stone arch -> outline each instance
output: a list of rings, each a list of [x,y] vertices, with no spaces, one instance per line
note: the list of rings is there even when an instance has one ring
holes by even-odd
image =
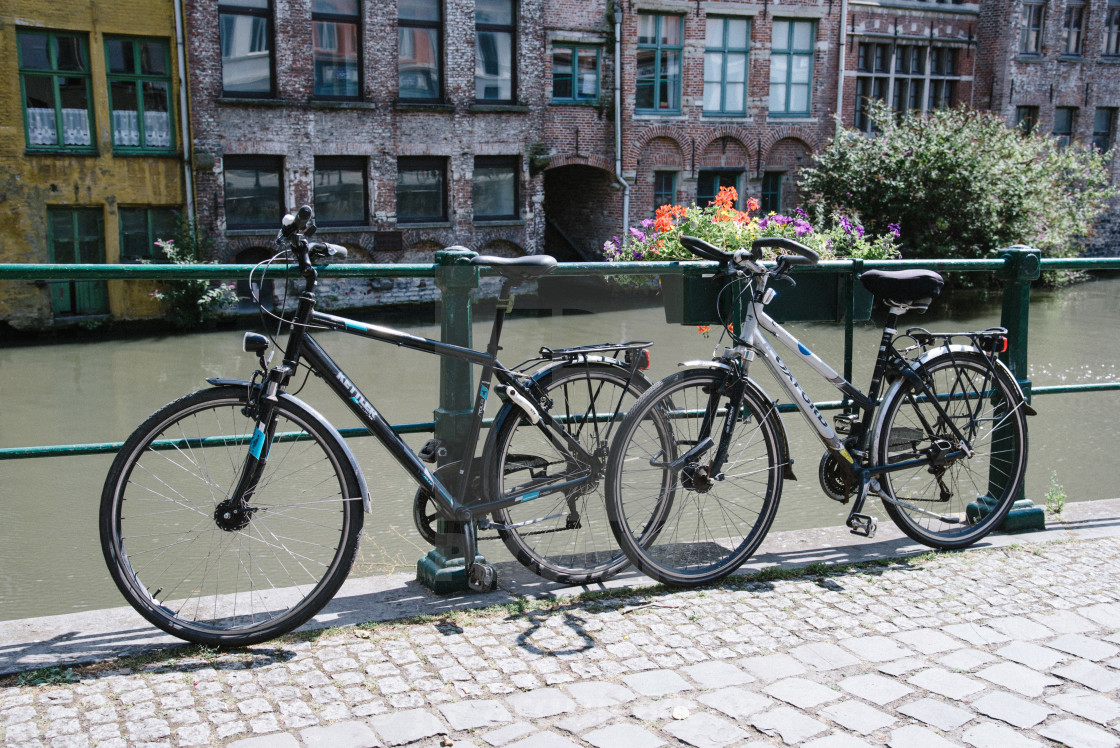
[[[770,131],[762,139],[761,146],[762,162],[767,164],[770,153],[778,142],[786,139],[800,141],[811,154],[824,146],[820,135],[800,125],[784,125]]]
[[[398,254],[395,261],[401,264],[426,264],[435,262],[434,253],[444,248],[439,243],[429,240],[419,240],[407,246],[403,252]]]
[[[719,127],[706,130],[697,141],[697,152],[702,153],[714,142],[719,140],[732,139],[742,145],[747,154],[748,160],[751,155],[749,144],[750,136],[745,127],[734,125],[724,125]]]
[[[801,201],[796,182],[796,176],[800,169],[812,165],[812,152],[809,145],[801,138],[787,137],[778,140],[771,145],[767,151],[760,176],[764,180],[777,180],[763,186],[764,195],[780,194],[778,205],[782,211],[789,211]]]
[[[614,171],[614,163],[607,157],[596,155],[570,154],[552,155],[549,165],[545,171],[572,165],[589,166],[613,173]]]
[[[742,169],[745,173],[749,168],[750,153],[745,141],[731,135],[710,138],[703,148],[698,146],[698,162],[695,166],[699,169],[710,168],[733,168]]]
[[[524,256],[526,252],[520,245],[507,239],[499,238],[493,238],[480,245],[479,254],[494,256],[511,258]]]
[[[618,234],[621,217],[621,190],[612,168],[597,167],[593,164],[572,162],[547,170],[544,174],[544,200],[542,205],[544,214],[543,252],[563,261],[592,261],[599,258],[603,241],[613,233]]]
[[[668,137],[660,136],[648,140],[644,145],[638,159],[641,168],[648,169],[655,167],[668,167],[685,170],[685,159],[683,150],[677,141]]]

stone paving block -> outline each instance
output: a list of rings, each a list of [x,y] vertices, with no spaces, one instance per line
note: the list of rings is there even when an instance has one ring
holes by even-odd
[[[519,722],[487,733],[482,735],[482,739],[489,744],[493,746],[502,746],[512,741],[525,736],[537,730],[532,724],[525,722]]]
[[[970,671],[983,665],[996,661],[997,657],[987,652],[974,649],[966,649],[953,652],[938,659],[937,662],[952,670]]]
[[[826,642],[812,642],[791,650],[790,654],[816,671],[825,671],[848,667],[859,664],[859,660],[847,651],[837,645]]]
[[[577,705],[570,698],[557,688],[542,688],[511,695],[506,699],[515,712],[522,717],[530,719],[536,719],[574,711]]]
[[[741,720],[751,715],[773,706],[775,702],[769,698],[748,690],[736,687],[729,687],[704,694],[698,697],[699,702],[723,713],[736,720]]]
[[[968,711],[932,698],[923,698],[900,706],[897,711],[912,717],[944,731],[953,730],[974,718],[974,714]]]
[[[912,693],[913,689],[894,680],[873,674],[848,677],[839,683],[840,687],[853,695],[876,704],[882,706]]]
[[[926,728],[916,725],[908,725],[893,731],[886,744],[891,748],[957,748],[956,744],[947,740]]]
[[[869,734],[889,726],[897,721],[895,717],[856,700],[850,699],[839,703],[830,705],[817,713],[828,718],[845,728],[863,734]]]
[[[810,680],[802,678],[788,678],[774,683],[763,689],[765,693],[802,709],[808,709],[833,700],[840,698],[841,694],[833,689]]]
[[[511,722],[513,718],[505,707],[500,701],[494,700],[475,699],[471,700],[441,704],[438,709],[453,730],[468,730],[499,725],[505,723]]]
[[[871,748],[871,744],[853,736],[842,733],[836,733],[822,738],[817,738],[803,744],[803,748]]]
[[[1053,674],[1072,680],[1095,690],[1103,692],[1109,692],[1120,688],[1120,673],[1085,660],[1075,660],[1067,665],[1053,670]]]
[[[325,727],[311,727],[300,732],[305,748],[381,748],[381,744],[374,732],[364,722],[349,721],[336,723]]]
[[[789,655],[780,653],[761,656],[749,657],[739,663],[744,667],[754,676],[760,680],[767,682],[774,680],[803,674],[807,672],[804,666],[796,659]]]
[[[1006,635],[1013,640],[1021,641],[1052,637],[1054,632],[1040,623],[1021,616],[1008,616],[988,620],[988,625]]]
[[[615,718],[613,713],[605,709],[595,709],[588,711],[582,711],[553,724],[558,728],[577,735],[581,734]]]
[[[1008,642],[1011,638],[991,627],[973,623],[964,623],[962,624],[952,624],[942,627],[945,632],[960,639],[974,646],[986,646],[994,644],[1000,644]]]
[[[1034,702],[1000,691],[996,691],[985,695],[972,702],[971,707],[979,712],[995,719],[1001,720],[1021,729],[1029,728],[1045,720],[1054,711],[1038,705]]]
[[[918,657],[908,657],[879,664],[878,670],[889,675],[896,676],[900,676],[928,666],[930,664],[925,660]]]
[[[1067,692],[1048,698],[1047,702],[1075,715],[1106,725],[1120,717],[1120,703],[1114,700],[1093,692],[1080,689],[1073,689]]]
[[[1079,633],[1088,633],[1098,630],[1097,624],[1071,611],[1066,610],[1053,613],[1030,613],[1030,618],[1046,626],[1058,634]]]
[[[1083,607],[1075,611],[1080,615],[1107,629],[1112,630],[1115,626],[1116,621],[1120,619],[1120,604],[1114,603],[1105,603],[1096,605]]]
[[[893,635],[894,639],[924,655],[931,655],[959,649],[964,646],[961,642],[935,629],[923,628],[901,632]]]
[[[995,684],[1029,697],[1040,697],[1048,686],[1061,685],[1061,681],[1044,675],[1018,664],[1004,662],[986,668],[978,672],[978,676]]]
[[[1047,646],[1073,655],[1080,658],[1097,662],[1113,657],[1120,652],[1120,648],[1099,640],[1078,634],[1067,634],[1047,643]]]
[[[712,714],[701,712],[679,721],[675,720],[662,726],[663,731],[683,742],[698,748],[722,748],[744,738],[747,734],[733,723]]]
[[[524,739],[509,744],[507,748],[580,748],[577,744],[552,732],[539,732]]]
[[[1039,735],[1060,743],[1070,748],[1114,748],[1120,744],[1114,733],[1106,732],[1094,726],[1074,720],[1067,719],[1054,723],[1045,725],[1038,730]]]
[[[731,663],[720,661],[708,661],[680,668],[681,672],[705,689],[712,689],[745,684],[754,681],[753,677]]]
[[[940,668],[929,668],[909,677],[906,681],[918,687],[955,700],[961,700],[986,688],[986,684],[969,677]]]
[[[228,744],[226,748],[300,748],[300,743],[294,736],[284,733],[248,738],[235,741]]]
[[[447,734],[447,729],[434,713],[422,709],[413,709],[371,717],[369,722],[379,737],[389,746],[401,745],[441,734]]]
[[[1013,642],[996,651],[999,656],[1027,666],[1040,671],[1046,671],[1069,658],[1049,648],[1032,642]]]
[[[629,689],[619,684],[601,681],[586,681],[567,685],[566,689],[569,694],[581,708],[589,709],[613,706],[626,703],[638,697]]]
[[[583,740],[598,748],[619,748],[623,746],[627,748],[658,748],[667,742],[635,724],[626,723],[613,725],[590,732],[582,736]]]
[[[864,636],[839,640],[839,645],[845,647],[864,660],[877,663],[891,661],[911,656],[915,653],[886,636]]]
[[[623,681],[633,690],[645,696],[658,697],[693,689],[683,678],[674,671],[661,669],[632,674],[623,676]]]
[[[991,723],[984,723],[970,728],[963,733],[962,738],[966,743],[977,748],[1043,748],[1044,744],[1026,737],[1017,731],[1002,725]]]
[[[754,716],[750,722],[761,731],[770,735],[778,735],[787,745],[802,742],[828,729],[826,725],[808,716],[801,711],[793,708],[783,706]]]

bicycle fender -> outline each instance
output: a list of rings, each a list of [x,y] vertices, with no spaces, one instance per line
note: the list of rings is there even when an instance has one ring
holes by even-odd
[[[987,358],[987,354],[975,347],[957,344],[942,346],[928,351],[917,359],[917,364],[924,364],[935,357],[952,353],[973,353]],[[1025,413],[1029,416],[1037,415],[1037,411],[1028,403],[1019,382],[1003,361],[997,358],[993,360],[996,365],[1007,377],[1013,383]]]
[[[342,448],[352,470],[357,479],[359,492],[365,513],[371,513],[371,503],[368,488],[363,474],[352,452],[341,435],[334,426],[327,421],[318,411],[305,402],[287,393],[282,393],[279,397],[287,401],[293,402],[317,418],[326,429],[330,435]],[[205,379],[209,384],[215,387],[248,387],[252,384],[248,380],[228,379],[215,377]],[[350,500],[358,497],[348,497],[344,500]]]
[[[793,459],[790,454],[788,439],[784,426],[784,421],[777,409],[776,401],[752,378],[748,377],[746,386],[748,391],[763,402],[770,403],[774,409],[774,420],[781,442],[785,467],[783,473],[785,479],[796,481],[797,478],[792,469]],[[730,372],[735,371],[727,364],[714,360],[694,360],[694,361],[679,362],[678,366],[696,368],[720,369]]]

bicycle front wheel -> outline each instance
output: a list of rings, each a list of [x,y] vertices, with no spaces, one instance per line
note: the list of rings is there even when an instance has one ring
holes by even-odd
[[[533,426],[520,408],[509,404],[499,416],[487,472],[490,483],[486,493],[495,500],[570,480],[578,481],[576,486],[495,512],[494,521],[507,529],[499,529],[500,538],[519,562],[546,579],[570,585],[598,583],[628,566],[627,558],[614,540],[607,519],[602,485],[610,439],[626,412],[650,385],[645,377],[617,366],[574,364],[547,371],[537,383],[551,401],[550,414],[586,449],[589,459],[558,449],[559,435],[542,423]]]
[[[263,473],[244,513],[231,498],[247,456],[255,424],[243,411],[248,404],[247,387],[221,387],[194,392],[158,410],[129,437],[113,462],[101,496],[100,529],[103,552],[114,581],[130,604],[153,624],[177,637],[211,646],[241,646],[263,641],[293,630],[314,615],[335,594],[352,565],[363,522],[359,483],[340,435],[313,410],[284,394],[276,407],[277,426]]]
[[[611,448],[607,474],[607,509],[615,536],[632,562],[645,574],[667,585],[689,587],[716,581],[735,571],[761,544],[776,514],[782,488],[784,455],[775,408],[751,387],[746,388],[738,413],[730,413],[727,394],[732,374],[695,368],[674,374],[650,387],[627,416]],[[719,448],[723,426],[729,417],[734,420],[725,463],[710,474],[710,464]],[[678,465],[673,464],[710,435],[715,444],[705,452]]]
[[[974,454],[942,462],[924,462],[904,470],[882,474],[878,478],[881,491],[898,502],[883,501],[886,512],[905,534],[924,545],[942,549],[964,548],[982,538],[1001,523],[1019,494],[1024,479],[1027,454],[1026,415],[1018,388],[1003,369],[990,365],[982,354],[956,353],[934,358],[920,369],[928,386],[948,416],[948,420],[939,413],[931,400],[915,383],[904,380],[886,398],[875,438],[874,457],[879,465],[932,458],[957,449],[957,440],[949,427],[950,420],[967,441]]]

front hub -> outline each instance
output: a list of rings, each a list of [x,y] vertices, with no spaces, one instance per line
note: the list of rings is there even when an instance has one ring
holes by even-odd
[[[213,517],[218,527],[223,530],[231,532],[241,530],[249,524],[256,509],[245,505],[231,498],[217,504]]]
[[[681,471],[681,482],[684,488],[699,493],[705,493],[711,490],[713,484],[707,466],[697,463],[691,463],[684,466]]]

